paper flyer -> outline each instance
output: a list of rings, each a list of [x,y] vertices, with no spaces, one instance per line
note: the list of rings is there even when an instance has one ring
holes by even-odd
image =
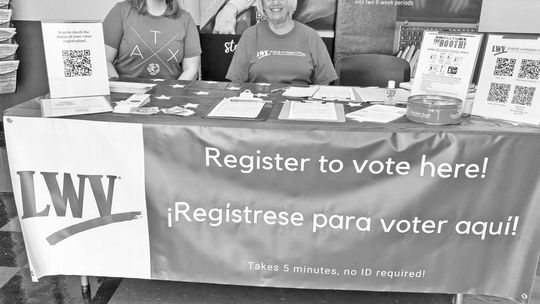
[[[347,118],[360,122],[368,121],[373,122],[387,123],[397,119],[401,117],[406,114],[406,109],[393,106],[383,105],[374,105],[355,111],[346,114]]]
[[[289,119],[298,120],[313,120],[336,121],[337,117],[336,109],[334,103],[328,102],[310,102],[292,101],[290,106]]]
[[[102,25],[100,22],[43,21],[41,22],[48,79],[51,98],[76,97],[85,96],[110,95]]]
[[[482,34],[458,34],[430,31],[425,31],[424,35],[412,88],[411,95],[426,94],[443,95],[458,98],[464,101],[466,98],[476,62],[482,38]]]
[[[110,112],[113,110],[108,100],[103,96],[92,96],[88,97],[69,98],[53,99],[41,99],[40,102],[43,117],[56,117],[88,114]]]
[[[475,99],[471,114],[493,118],[538,125],[540,124],[540,98],[539,94],[540,80],[540,40],[538,36],[521,37],[497,35],[490,35],[488,39]]]
[[[259,115],[264,105],[264,102],[248,101],[232,101],[229,99],[225,98],[216,105],[208,115],[208,117],[229,117],[246,118],[250,118],[254,119]]]

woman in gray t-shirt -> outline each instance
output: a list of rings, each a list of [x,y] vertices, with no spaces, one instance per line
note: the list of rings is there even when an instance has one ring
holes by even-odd
[[[328,84],[338,78],[325,45],[316,31],[311,28],[292,19],[292,15],[297,7],[297,0],[263,0],[262,4],[266,20],[247,29],[240,39],[227,74],[226,78],[234,82],[257,82],[306,85],[313,84]]]
[[[196,79],[200,58],[201,50],[197,28],[190,14],[179,8],[176,0],[126,0],[115,5],[108,14],[103,23],[109,77],[121,76],[132,77],[192,80]]]

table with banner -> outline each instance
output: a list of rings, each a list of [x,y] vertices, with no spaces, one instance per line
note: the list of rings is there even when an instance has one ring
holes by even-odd
[[[58,274],[119,277],[277,287],[491,295],[528,303],[540,250],[539,226],[540,210],[540,162],[535,160],[540,150],[540,128],[474,117],[466,118],[459,124],[446,126],[424,125],[401,118],[388,124],[350,121],[344,123],[278,120],[284,98],[278,85],[206,82],[156,81],[147,107],[183,106],[196,112],[186,117],[165,114],[145,115],[105,113],[55,118],[41,118],[39,97],[8,109],[3,116],[13,188],[33,279]],[[205,116],[224,97],[236,96],[246,88],[274,102],[268,120],[213,119]],[[130,94],[112,93],[113,102],[127,98]],[[345,104],[345,112],[357,110],[356,104]]]

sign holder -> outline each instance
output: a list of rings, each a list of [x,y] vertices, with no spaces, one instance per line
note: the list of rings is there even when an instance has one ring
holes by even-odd
[[[540,125],[540,35],[499,35],[493,34],[488,36],[486,48],[474,104],[472,114],[490,118],[506,120],[525,124]]]
[[[42,31],[48,80],[51,98],[109,95],[108,77],[102,24],[98,21],[86,21],[82,22],[72,21],[41,21]]]
[[[444,32],[429,31],[425,31],[419,57],[412,88],[411,95],[442,95],[457,98],[465,102],[475,67],[483,35],[474,33],[460,34]]]

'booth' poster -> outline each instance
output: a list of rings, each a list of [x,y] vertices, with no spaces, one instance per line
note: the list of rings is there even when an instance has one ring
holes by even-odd
[[[433,94],[454,97],[464,101],[466,100],[468,91],[475,66],[482,38],[482,34],[461,34],[445,33],[430,31],[425,31],[421,51],[418,61],[418,65],[412,86],[411,95],[426,94]]]

